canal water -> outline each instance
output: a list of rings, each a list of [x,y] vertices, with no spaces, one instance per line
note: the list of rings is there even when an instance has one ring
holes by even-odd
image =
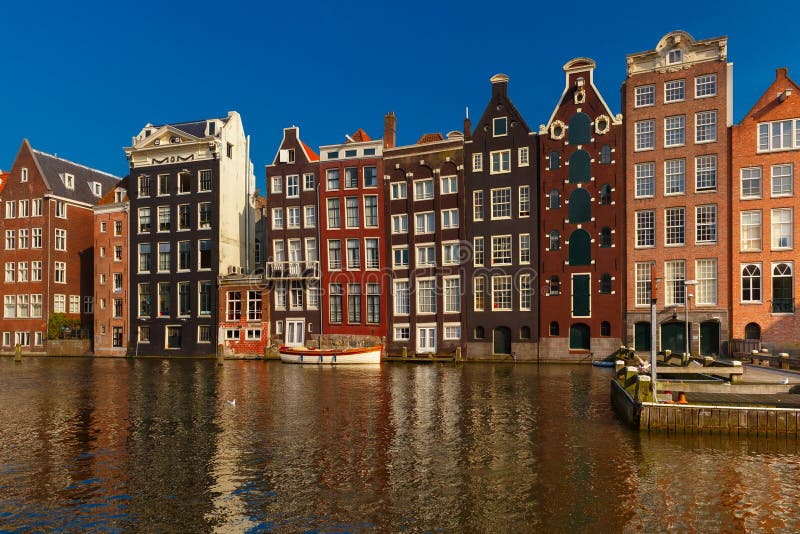
[[[209,360],[139,360],[27,358],[20,365],[0,358],[0,530],[38,531],[253,532],[288,531],[488,531],[499,532],[800,530],[800,465],[796,441],[710,436],[643,435],[624,428],[609,406],[609,371],[586,366],[385,364],[379,367],[301,367],[272,362],[227,361],[221,369]]]

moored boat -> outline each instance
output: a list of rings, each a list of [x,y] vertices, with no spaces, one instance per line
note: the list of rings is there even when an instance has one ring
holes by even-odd
[[[301,347],[294,347],[282,346],[278,349],[281,361],[287,363],[312,364],[379,364],[381,359],[382,345],[372,346],[373,347],[356,348],[334,349],[317,349]]]

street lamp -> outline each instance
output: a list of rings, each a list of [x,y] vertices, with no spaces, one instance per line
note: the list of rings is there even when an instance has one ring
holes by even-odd
[[[690,335],[688,318],[688,314],[689,300],[692,295],[688,293],[688,287],[698,284],[697,280],[684,280],[684,287],[685,309],[685,353],[688,361],[690,357],[690,340],[689,335]]]

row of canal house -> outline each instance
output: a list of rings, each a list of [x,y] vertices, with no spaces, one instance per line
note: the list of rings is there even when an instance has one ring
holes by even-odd
[[[784,69],[738,125],[732,123],[732,71],[725,38],[698,40],[679,30],[663,37],[654,50],[629,55],[621,99],[625,120],[613,113],[594,85],[594,61],[580,57],[565,64],[565,88],[548,121],[533,131],[510,100],[506,75],[493,76],[489,101],[474,128],[467,116],[462,132],[424,134],[415,144],[397,146],[397,117],[386,115],[383,139],[371,139],[363,129],[315,152],[301,140],[299,128],[289,127],[266,172],[267,199],[256,196],[249,146],[239,115],[142,128],[125,150],[131,173],[124,179],[36,150],[25,140],[10,171],[3,176],[1,229],[2,350],[45,351],[48,338],[80,333],[90,335],[97,355],[210,354],[221,344],[226,351],[259,354],[271,343],[312,344],[322,332],[330,344],[386,342],[388,353],[453,354],[459,349],[467,358],[574,359],[606,355],[622,343],[649,350],[649,305],[657,300],[657,348],[705,354],[724,353],[731,338],[748,338],[782,350],[796,348],[795,210],[799,207],[793,177],[800,152],[800,90]]]

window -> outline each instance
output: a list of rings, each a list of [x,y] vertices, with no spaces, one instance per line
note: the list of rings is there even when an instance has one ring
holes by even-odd
[[[753,167],[751,168],[742,168],[740,172],[741,182],[741,198],[745,199],[752,198],[761,198],[761,180],[762,176],[760,167]]]
[[[107,222],[104,221],[100,223],[100,232],[102,233],[106,233],[107,231]]]
[[[418,268],[429,267],[433,267],[436,265],[435,254],[435,246],[431,244],[429,245],[420,245],[416,247],[416,265]]]
[[[610,227],[602,227],[600,234],[600,248],[608,248],[612,246],[612,231]]]
[[[166,326],[166,338],[165,349],[181,349],[182,343],[181,326]]]
[[[655,104],[655,85],[649,85],[639,86],[635,88],[635,107],[640,107],[651,106]]]
[[[741,282],[742,288],[742,294],[741,298],[742,302],[761,302],[761,290],[762,286],[761,279],[761,264],[746,264],[742,266]]]
[[[784,196],[791,196],[793,193],[793,164],[783,164],[781,165],[772,165],[771,170],[771,191],[773,197]]]
[[[380,316],[380,286],[376,283],[369,283],[366,285],[367,295],[367,299],[366,303],[367,307],[367,323],[372,324],[379,324],[381,319]]]
[[[151,231],[151,209],[148,207],[143,207],[138,210],[139,233],[147,233]]]
[[[698,259],[696,262],[696,270],[695,270],[697,282],[696,291],[696,301],[697,305],[717,305],[717,259]]]
[[[138,197],[142,198],[145,197],[150,197],[151,193],[152,183],[152,177],[147,175],[140,175],[138,179]]]
[[[122,273],[113,273],[112,277],[113,281],[113,292],[121,292],[123,289],[123,280]]]
[[[304,226],[307,228],[314,228],[316,225],[316,211],[315,206],[304,206]]]
[[[774,264],[772,276],[772,313],[794,313],[793,282],[793,266],[791,262]]]
[[[442,210],[442,228],[447,229],[458,228],[459,222],[458,209],[456,208],[450,209]]]
[[[649,120],[637,121],[635,124],[635,151],[654,149],[655,147],[655,120],[651,119]]]
[[[526,146],[518,148],[518,166],[521,167],[529,166],[529,147]]]
[[[240,291],[227,291],[227,321],[238,321],[241,319],[242,303]]]
[[[41,216],[42,214],[42,199],[34,199],[33,202],[32,216]]]
[[[348,197],[345,199],[346,213],[346,219],[345,223],[347,228],[358,228],[359,224],[359,199],[356,197]]]
[[[287,228],[292,229],[296,229],[300,228],[300,207],[286,207],[287,213]],[[210,205],[209,207],[209,217],[210,215]],[[211,226],[208,223],[206,227]],[[202,211],[201,216],[202,218]]]
[[[42,261],[31,261],[31,281],[42,281]]]
[[[30,208],[30,201],[28,200],[19,200],[19,217],[29,217],[30,213],[29,206]]]
[[[519,217],[526,217],[530,216],[530,188],[527,184],[519,187]]]
[[[461,313],[461,302],[460,279],[459,277],[444,277],[444,313]]]
[[[158,317],[167,317],[170,315],[171,293],[171,287],[169,282],[160,282],[157,284],[158,298]]]
[[[334,270],[341,269],[342,265],[341,248],[341,240],[328,240],[328,263],[329,269]]]
[[[607,273],[603,273],[601,276],[599,290],[599,294],[612,294],[612,278],[611,274]]]
[[[152,302],[150,290],[150,285],[147,283],[140,283],[138,286],[138,299],[139,297],[138,314],[139,317],[147,317],[151,315],[152,306]]]
[[[124,303],[123,299],[119,298],[115,299],[114,300],[113,318],[121,318],[123,314],[123,309]]]
[[[159,225],[158,232],[169,232],[171,228],[170,206],[158,206],[158,221]]]
[[[211,269],[211,239],[201,239],[198,243],[198,247],[199,253],[198,258],[199,262],[198,269]]]
[[[548,237],[549,239],[549,243],[548,250],[552,251],[556,251],[560,249],[560,235],[558,231],[554,229],[550,232]]]
[[[643,210],[636,212],[636,248],[647,247],[655,247],[655,210]]]
[[[199,185],[198,192],[210,192],[212,189],[212,170],[199,170]]]
[[[31,294],[30,297],[30,316],[33,318],[42,318],[42,306],[43,300],[41,294]]]
[[[532,297],[531,274],[520,274],[519,279],[520,305],[520,310],[531,310],[532,306]]]
[[[365,254],[365,265],[366,269],[379,269],[380,265],[379,256],[379,242],[377,238],[367,238],[364,240]]]
[[[179,172],[177,175],[177,179],[178,189],[177,194],[186,194],[190,193],[191,189],[191,177],[189,173],[185,172]]]
[[[599,205],[608,205],[612,204],[612,189],[609,184],[605,184],[600,187],[599,194]]]
[[[666,305],[681,305],[685,304],[685,260],[673,260],[665,262],[665,295]]]
[[[432,353],[436,351],[436,337],[437,335],[436,328],[433,324],[429,326],[417,326],[417,351],[423,353]]]
[[[664,87],[665,93],[665,101],[666,103],[682,101],[685,100],[685,80],[674,80],[666,82]]]
[[[491,174],[505,173],[510,172],[510,150],[501,150],[497,151],[490,152],[491,162]]]
[[[695,77],[695,97],[699,98],[717,95],[717,81],[716,74],[709,74]]]
[[[32,236],[32,241],[31,248],[38,249],[42,248],[42,228],[31,228]]]
[[[447,243],[442,245],[442,265],[458,265],[460,261],[460,243]]]
[[[433,314],[437,313],[436,301],[435,280],[431,279],[417,279],[417,314]]]
[[[484,237],[474,237],[473,244],[473,252],[474,266],[483,266],[485,261],[484,244]]]
[[[772,122],[760,123],[759,128],[758,151],[772,151],[785,150],[795,148],[800,148],[800,119],[790,119]]]
[[[492,219],[502,219],[511,217],[511,188],[504,188],[500,189],[491,190],[491,199]]]
[[[441,194],[453,194],[457,193],[457,176],[446,176],[440,178],[440,188]]]
[[[122,234],[122,221],[120,220],[115,220],[114,223],[114,235],[117,236],[121,236]]]
[[[191,224],[190,217],[190,204],[178,204],[178,230],[186,230],[190,229]]]
[[[329,229],[337,229],[341,227],[340,210],[340,199],[336,198],[327,200],[327,217],[328,223],[327,225]]]
[[[200,202],[198,205],[198,210],[199,214],[198,219],[198,229],[207,229],[211,227],[212,211],[212,204],[209,202]],[[299,227],[299,208],[295,208],[293,209],[297,210],[296,219],[297,227]],[[290,218],[290,228],[291,226],[291,216]],[[293,208],[288,208],[289,211]]]
[[[483,153],[473,153],[472,158],[472,171],[483,171]]]
[[[607,145],[602,145],[600,153],[600,164],[608,164],[612,163],[612,149]]]
[[[714,110],[700,112],[695,114],[695,142],[699,143],[716,141],[717,135],[717,111]]]
[[[511,302],[512,286],[512,276],[492,276],[492,311],[510,311],[512,308]]]
[[[169,195],[169,188],[168,186],[169,176],[165,174],[161,174],[157,176],[157,182],[158,188],[157,195],[162,196]]]
[[[408,232],[408,217],[405,213],[400,215],[392,215],[392,234],[404,234]]]
[[[299,198],[299,194],[300,186],[299,182],[300,178],[299,175],[288,175],[286,178],[286,198]]]
[[[681,115],[679,116],[667,117],[664,121],[665,126],[664,139],[664,143],[665,147],[681,146],[685,144],[685,116]]]
[[[331,323],[341,323],[343,318],[342,295],[342,284],[330,284],[329,313],[329,319]]]
[[[24,229],[19,229],[18,249],[27,249],[29,245],[29,229]],[[66,231],[62,230],[64,238],[63,243],[63,249],[59,249],[56,247],[57,250],[66,250]],[[59,240],[57,236],[56,243],[58,247]],[[56,230],[56,234],[58,237],[58,230]]]
[[[199,316],[210,316],[212,307],[212,283],[209,281],[202,281],[198,283],[199,301]]]
[[[552,336],[558,336],[559,334],[559,323],[556,321],[551,321],[549,325],[549,335]]]
[[[760,251],[762,248],[762,218],[760,210],[752,210],[750,211],[743,211],[740,213],[741,219],[741,240],[740,247],[741,251]]]
[[[149,272],[151,269],[151,244],[147,243],[139,243],[139,261],[138,272]]]
[[[667,208],[665,211],[665,245],[685,245],[685,208],[679,207],[677,208]]]
[[[158,272],[169,272],[170,268],[170,255],[171,257],[170,242],[162,242],[158,244]]]
[[[17,282],[28,282],[28,262],[17,262]]]
[[[485,307],[485,278],[482,276],[475,276],[473,280],[474,289],[473,296],[473,303],[474,311],[484,311]]]
[[[281,176],[273,176],[271,179],[271,193],[278,194],[282,193],[283,189],[283,180]]]
[[[473,191],[473,221],[482,221],[484,218],[484,200],[483,191]]]
[[[415,235],[433,233],[435,230],[435,217],[434,212],[426,212],[424,213],[419,213],[415,214]]]
[[[304,185],[303,189],[306,191],[315,190],[315,175],[312,173],[306,173],[303,175],[304,181]]]
[[[512,261],[512,237],[510,236],[492,236],[492,265],[511,265]]]
[[[15,234],[15,230],[6,230],[5,235],[5,250],[14,250],[16,243]]]
[[[494,137],[507,135],[508,131],[508,122],[507,117],[499,117],[493,119],[493,135]]]
[[[258,321],[262,319],[262,292],[257,290],[248,290],[247,313],[247,321]]]
[[[16,295],[4,295],[4,318],[9,319],[16,318]]]
[[[696,207],[696,212],[695,216],[696,224],[696,243],[715,243],[717,240],[717,205],[704,205]]]
[[[560,154],[556,151],[552,151],[549,156],[549,170],[555,170],[560,168]]]
[[[407,199],[407,183],[403,182],[391,182],[391,200]]]
[[[16,218],[16,210],[17,204],[13,201],[6,201],[5,208],[5,219]]]
[[[347,239],[347,269],[361,269],[361,245],[358,241],[358,239]]]
[[[461,325],[458,323],[444,323],[444,334],[443,338],[446,340],[461,340]]]
[[[55,216],[59,218],[67,219],[67,206],[66,202],[62,201],[57,201],[56,203]]]
[[[393,247],[393,267],[398,268],[407,268],[409,265],[409,250],[407,246],[400,247]]]
[[[397,315],[408,315],[410,312],[409,289],[409,282],[406,280],[396,280],[394,283],[393,295],[394,307],[394,313]]]
[[[707,155],[705,156],[699,156],[695,158],[695,189],[697,192],[708,191],[715,191],[717,188],[717,155]]]
[[[410,326],[394,326],[393,333],[394,331],[394,341],[406,341],[410,340]]]
[[[673,49],[668,52],[667,57],[667,64],[672,64],[679,63],[683,61],[683,54],[681,49]]]
[[[112,346],[118,348],[123,347],[123,327],[113,326],[112,329]]]
[[[5,265],[5,279],[4,279],[6,283],[13,283],[15,280],[16,264],[13,262],[6,262]]]
[[[28,169],[26,168],[22,168],[21,171],[21,182],[27,182],[28,180]]]
[[[339,169],[329,169],[326,171],[327,183],[327,190],[329,191],[340,190],[340,174]]]
[[[344,187],[347,189],[351,189],[358,188],[358,169],[355,167],[345,167],[345,183]]]
[[[665,195],[684,194],[685,192],[685,159],[665,160]]]
[[[364,196],[364,226],[370,228],[378,228],[378,197],[374,195]]]
[[[56,261],[54,271],[54,281],[57,283],[66,283],[66,262],[60,262]]]
[[[418,180],[414,182],[414,200],[416,201],[432,199],[434,192],[434,184],[432,179],[426,179],[424,180]]]
[[[519,264],[529,264],[531,260],[530,238],[530,234],[519,234]]]
[[[54,313],[66,313],[66,295],[62,294],[54,294]]]
[[[793,246],[793,212],[792,208],[771,209],[772,243],[772,249],[791,249]]]
[[[116,262],[122,261],[122,251],[123,249],[121,245],[115,245],[114,248],[114,261],[118,261]]]
[[[377,187],[378,183],[377,172],[377,167],[373,166],[363,166],[364,183],[364,187],[367,188]]]
[[[548,197],[548,205],[549,209],[558,209],[560,206],[560,199],[559,190],[554,189],[549,192]]]

